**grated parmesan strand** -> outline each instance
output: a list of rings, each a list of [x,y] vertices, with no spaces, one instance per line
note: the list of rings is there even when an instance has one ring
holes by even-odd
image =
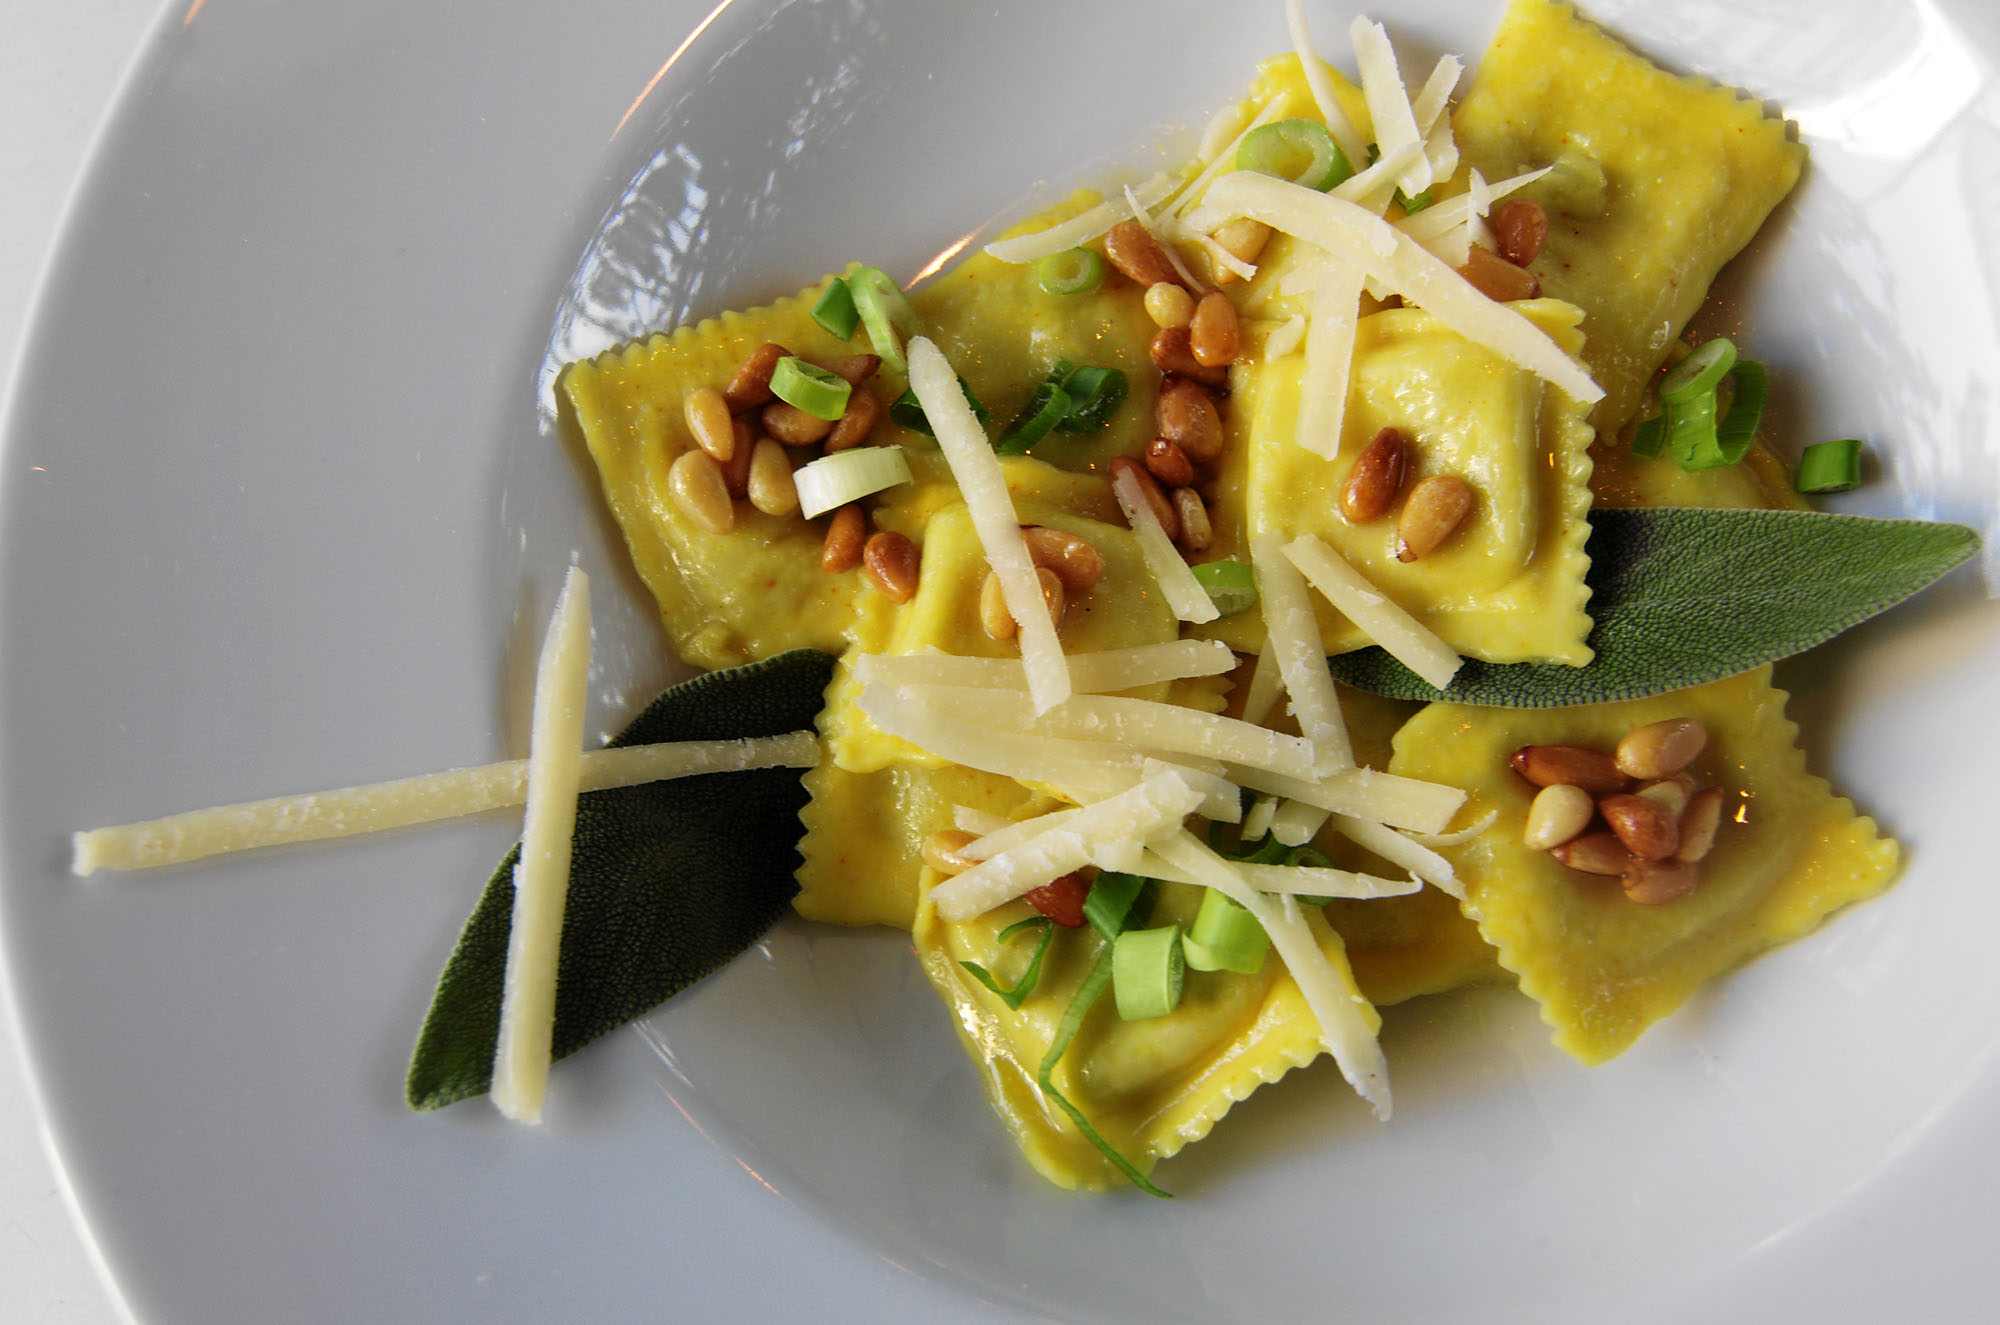
[[[1297,779],[1244,765],[1229,765],[1228,774],[1243,787],[1330,811],[1430,833],[1445,827],[1467,797],[1461,789],[1395,775],[1366,767],[1341,769],[1314,780]]]
[[[1302,733],[1318,752],[1320,772],[1353,766],[1352,749],[1303,576],[1280,553],[1277,535],[1266,533],[1253,542],[1252,559],[1256,571],[1267,634],[1266,649],[1276,653],[1279,669]]]
[[[1284,548],[1284,555],[1324,597],[1370,639],[1427,682],[1440,690],[1447,688],[1463,661],[1446,643],[1368,581],[1343,558],[1315,535],[1305,535]]]
[[[1286,12],[1289,34],[1298,56],[1305,79],[1327,127],[1352,167],[1365,161],[1367,144],[1341,107],[1327,68],[1314,49],[1303,0],[1286,0]]]
[[[1321,260],[1312,298],[1311,316],[1306,333],[1299,408],[1293,441],[1312,453],[1332,461],[1339,452],[1349,391],[1363,277],[1356,266],[1330,258]]]
[[[1156,581],[1167,604],[1179,620],[1200,623],[1216,619],[1220,612],[1170,540],[1140,488],[1137,476],[1131,470],[1119,470],[1112,475],[1113,492],[1135,535],[1143,558]]]
[[[1268,865],[1237,861],[1231,862],[1247,884],[1258,892],[1299,896],[1334,897],[1368,900],[1408,895],[1421,890],[1423,883],[1415,878],[1393,879],[1327,867]],[[1156,849],[1145,849],[1140,865],[1131,871],[1167,881],[1207,887],[1206,881],[1160,855]]]
[[[1288,846],[1301,846],[1311,841],[1330,817],[1330,810],[1303,801],[1283,800],[1272,824],[1272,832],[1278,841]]]
[[[985,252],[1004,263],[1025,263],[1089,243],[1099,238],[1128,214],[1127,204],[1121,199],[1105,201],[1074,217],[1042,230],[995,241],[985,246]],[[1172,193],[1172,183],[1163,175],[1155,174],[1136,187],[1135,194],[1149,206]]]
[[[1409,167],[1398,172],[1398,186],[1409,197],[1429,187],[1432,180],[1429,159],[1422,154],[1423,132],[1420,128],[1386,28],[1364,16],[1357,16],[1350,25],[1350,39],[1354,48],[1363,94],[1367,103],[1381,156],[1386,159],[1395,149],[1409,147],[1418,149]]]
[[[1066,655],[1072,691],[1078,694],[1125,690],[1167,681],[1224,674],[1236,665],[1235,655],[1220,641],[1186,639]],[[861,682],[974,686],[999,689],[1026,690],[1025,673],[1016,659],[954,655],[933,651],[910,654],[860,654],[854,658],[853,673]]]
[[[1437,852],[1384,824],[1353,816],[1337,814],[1332,818],[1336,829],[1349,840],[1458,900],[1465,901],[1466,894],[1450,862]]]

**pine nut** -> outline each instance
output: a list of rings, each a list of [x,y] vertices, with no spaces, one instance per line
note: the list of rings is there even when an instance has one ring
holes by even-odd
[[[1136,220],[1126,220],[1115,225],[1105,234],[1103,243],[1105,255],[1110,264],[1144,289],[1161,282],[1180,283],[1179,274],[1153,234]]]
[[[1173,282],[1163,281],[1154,283],[1147,288],[1144,298],[1145,311],[1156,326],[1161,328],[1189,326],[1195,310],[1195,301],[1185,288]]]
[[[1177,541],[1186,551],[1199,553],[1211,545],[1213,537],[1212,523],[1204,503],[1198,492],[1189,486],[1174,489],[1172,496],[1181,527],[1181,534]]]
[[[1146,468],[1160,483],[1168,487],[1181,487],[1191,485],[1195,479],[1194,466],[1183,449],[1169,438],[1157,437],[1148,443],[1145,459]]]
[[[1034,565],[1053,571],[1068,592],[1080,594],[1088,591],[1098,583],[1104,572],[1104,559],[1098,548],[1087,539],[1061,530],[1043,526],[1024,526],[1021,531]]]
[[[1540,204],[1528,199],[1512,198],[1502,201],[1486,218],[1495,238],[1499,255],[1516,266],[1526,267],[1538,256],[1549,232],[1547,216]]]
[[[1164,373],[1186,377],[1207,386],[1221,386],[1227,382],[1227,367],[1204,365],[1193,356],[1189,326],[1163,328],[1157,331],[1149,344],[1149,358],[1154,365]]]
[[[1673,901],[1693,891],[1697,878],[1695,867],[1688,862],[1634,860],[1621,876],[1621,886],[1627,898],[1636,903],[1647,905],[1658,905]]]
[[[709,455],[699,449],[686,451],[674,461],[669,471],[669,488],[676,505],[701,528],[713,534],[729,533],[734,523],[734,507],[724,482],[721,469]]]
[[[1678,718],[1654,723],[1631,731],[1619,742],[1616,759],[1620,768],[1633,778],[1654,779],[1667,777],[1679,772],[1694,760],[1706,746],[1708,734],[1704,725],[1696,719]]]
[[[799,509],[799,501],[794,481],[791,463],[784,447],[766,437],[757,441],[754,447],[746,487],[747,497],[754,508],[767,515],[778,516],[790,515]]]
[[[1516,265],[1488,249],[1475,245],[1469,251],[1467,262],[1456,268],[1457,272],[1484,295],[1497,302],[1508,302],[1539,297],[1540,291],[1539,280],[1531,271]]]
[[[760,418],[763,431],[773,439],[787,446],[810,446],[826,438],[833,428],[833,423],[818,417],[785,401],[775,400],[763,407]]]
[[[1678,820],[1683,816],[1693,791],[1693,781],[1683,775],[1672,778],[1649,781],[1638,788],[1634,794],[1657,802]]]
[[[1356,459],[1341,494],[1342,514],[1352,523],[1368,523],[1383,516],[1393,504],[1402,487],[1408,463],[1409,448],[1401,432],[1393,427],[1384,427]]]
[[[1658,801],[1635,795],[1619,793],[1603,797],[1597,803],[1597,808],[1611,830],[1633,855],[1643,860],[1663,860],[1673,855],[1679,844],[1679,819]]]
[[[1551,848],[1549,854],[1567,867],[1584,873],[1613,876],[1622,875],[1633,862],[1633,858],[1616,836],[1608,831],[1599,831],[1580,836]]]
[[[1691,863],[1702,861],[1712,849],[1722,816],[1725,795],[1721,787],[1711,787],[1696,793],[1689,802],[1680,824],[1681,841],[1675,855],[1676,860]]]
[[[1176,509],[1144,467],[1127,457],[1121,456],[1113,458],[1109,467],[1114,483],[1119,473],[1130,472],[1146,502],[1170,539],[1177,542],[1180,535],[1179,521]]]
[[[1213,241],[1231,256],[1245,263],[1256,263],[1272,233],[1270,227],[1264,223],[1247,217],[1239,217],[1225,224],[1213,233]],[[1215,283],[1219,286],[1230,284],[1240,279],[1235,271],[1217,262],[1214,272]]]
[[[702,386],[688,393],[684,399],[684,419],[696,443],[717,462],[726,462],[732,457],[734,446],[734,427],[727,401],[721,391],[711,386]]]
[[[1237,358],[1239,339],[1239,319],[1234,305],[1227,296],[1219,291],[1210,291],[1199,299],[1189,325],[1190,349],[1197,362],[1206,367],[1226,367]]]
[[[1542,788],[1530,804],[1523,835],[1524,844],[1531,849],[1546,851],[1576,838],[1587,828],[1597,808],[1589,793],[1577,786],[1559,783]]]
[[[920,555],[913,542],[901,533],[884,530],[868,536],[863,549],[862,558],[865,570],[877,589],[894,602],[906,604],[915,594],[919,585]]]
[[[822,549],[822,568],[829,573],[840,573],[852,569],[860,563],[867,535],[867,519],[862,509],[857,503],[850,503],[837,509],[832,515]]]
[[[982,582],[979,599],[979,614],[982,626],[989,637],[998,640],[1008,640],[1015,637],[1019,628],[1006,604],[1000,582],[996,575],[989,570]]]
[[[1036,573],[1044,603],[1053,624],[1059,628],[1063,622],[1066,609],[1066,593],[1063,580],[1049,567],[1036,567]]]
[[[740,415],[733,420],[732,429],[733,436],[731,454],[727,462],[721,464],[725,485],[732,498],[741,498],[747,495],[747,482],[757,437],[747,418]]]
[[[756,349],[739,368],[723,392],[733,414],[741,413],[769,402],[774,398],[770,388],[771,377],[779,360],[789,355],[789,351],[780,344],[767,342]]]
[[[831,453],[847,449],[864,442],[872,431],[880,416],[881,408],[878,398],[870,391],[857,387],[850,395],[847,407],[840,420],[835,423],[825,439],[825,452]]]
[[[1541,787],[1563,784],[1573,785],[1593,794],[1605,794],[1623,791],[1630,785],[1629,779],[1620,771],[1609,754],[1589,747],[1566,745],[1521,746],[1510,758],[1511,767],[1531,784]]]
[[[856,388],[878,370],[881,361],[880,356],[870,353],[834,357],[825,361],[820,365],[840,377]]]
[[[971,833],[956,828],[941,830],[928,836],[922,844],[922,857],[925,863],[941,875],[949,876],[961,873],[975,865],[976,861],[961,854],[963,848],[978,839]]]
[[[1225,445],[1225,437],[1219,411],[1207,391],[1194,381],[1176,380],[1163,385],[1156,403],[1156,423],[1158,434],[1175,443],[1195,465],[1208,464],[1219,458]]]
[[[1432,475],[1419,481],[1411,491],[1398,524],[1397,557],[1399,561],[1411,562],[1429,554],[1441,546],[1464,521],[1473,504],[1473,492],[1470,485],[1456,475]]]

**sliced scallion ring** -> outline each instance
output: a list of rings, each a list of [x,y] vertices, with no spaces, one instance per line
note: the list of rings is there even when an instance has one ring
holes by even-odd
[[[1204,971],[1224,970],[1255,975],[1262,967],[1271,941],[1262,926],[1249,911],[1225,895],[1212,889],[1206,893],[1193,925],[1184,937],[1184,953],[1187,966]]]
[[[1353,169],[1326,126],[1315,119],[1297,118],[1275,121],[1252,130],[1239,144],[1235,158],[1235,167],[1277,177],[1321,192],[1331,188],[1351,176]]]
[[[822,421],[837,421],[845,412],[852,388],[848,382],[833,372],[793,356],[778,359],[770,381],[772,393],[782,400]]]
[[[1035,266],[1036,280],[1045,293],[1058,296],[1082,295],[1094,292],[1102,283],[1105,273],[1105,262],[1100,254],[1088,247],[1078,247],[1040,257]]]
[[[1084,904],[1084,912],[1087,922],[1107,943],[1112,942],[1124,928],[1137,900],[1149,881],[1141,875],[1102,870],[1093,882]]]
[[[858,446],[828,455],[798,468],[793,475],[803,517],[810,519],[876,492],[910,481],[912,474],[901,446]]]
[[[908,367],[903,348],[905,337],[916,335],[922,330],[921,320],[900,287],[881,269],[876,267],[858,267],[846,278],[863,327],[867,330],[874,351],[891,371],[906,375]]]
[[[1736,363],[1738,355],[1733,343],[1725,337],[1716,337],[1706,342],[1683,358],[1663,379],[1658,390],[1659,399],[1668,404],[1682,404],[1705,392],[1713,392]]]
[[[1258,604],[1259,596],[1254,569],[1250,563],[1238,560],[1224,559],[1197,564],[1190,568],[1193,574],[1223,617],[1233,616]]]
[[[1164,927],[1124,931],[1118,935],[1113,945],[1112,982],[1117,1010],[1122,1020],[1133,1021],[1163,1016],[1174,1010],[1181,998],[1185,968],[1179,925],[1169,925]]]
[[[811,309],[810,315],[815,323],[842,342],[851,339],[859,322],[859,313],[850,288],[843,278],[834,277]]]
[[[1821,442],[1808,446],[1801,456],[1794,485],[1800,493],[1827,493],[1849,491],[1861,483],[1861,461],[1864,444],[1860,439],[1849,438]]]

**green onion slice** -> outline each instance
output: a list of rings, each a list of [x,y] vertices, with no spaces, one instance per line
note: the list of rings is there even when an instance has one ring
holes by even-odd
[[[1012,1009],[1017,1010],[1036,986],[1044,959],[1054,935],[1054,926],[1048,917],[1038,915],[1016,922],[1000,932],[998,942],[1004,945],[1020,934],[1032,930],[1039,930],[1040,938],[1019,978],[1011,988],[1003,985],[985,968],[975,962],[961,961],[961,965]]]
[[[1194,577],[1206,592],[1221,616],[1226,617],[1245,611],[1259,603],[1259,595],[1253,565],[1240,560],[1224,559],[1197,564],[1191,567]]]
[[[1762,364],[1754,360],[1738,359],[1729,375],[1735,393],[1728,410],[1720,419],[1717,428],[1718,466],[1737,464],[1748,451],[1753,442],[1768,398],[1769,384],[1768,376]]]
[[[1025,454],[1060,423],[1071,411],[1073,403],[1068,393],[1060,387],[1045,382],[1039,386],[1027,405],[995,442],[995,450],[1000,454]]]
[[[1271,175],[1321,192],[1331,188],[1353,175],[1353,169],[1323,122],[1305,118],[1279,120],[1253,129],[1239,144],[1235,158],[1236,168]]]
[[[936,435],[914,391],[907,389],[890,404],[889,413],[893,423],[928,436]],[[969,383],[961,374],[956,380],[981,427],[990,426],[991,414],[974,393]]]
[[[847,381],[831,371],[793,356],[778,359],[771,378],[771,390],[778,398],[815,417],[829,422],[839,420],[845,412],[852,388]]]
[[[1205,895],[1200,909],[1184,940],[1186,965],[1198,970],[1224,970],[1255,975],[1261,969],[1269,947],[1269,938],[1261,925],[1249,911],[1220,892],[1210,889]]]
[[[1820,442],[1807,447],[1801,456],[1795,480],[1795,488],[1802,493],[1827,493],[1847,491],[1859,486],[1861,479],[1861,461],[1864,444],[1860,439],[1849,438]]]
[[[862,324],[867,331],[874,351],[892,372],[906,374],[909,367],[903,351],[904,338],[922,331],[921,319],[901,289],[884,271],[875,267],[858,267],[846,279]]]
[[[1084,912],[1087,922],[1107,943],[1112,942],[1125,927],[1129,917],[1140,904],[1142,895],[1152,881],[1141,875],[1110,871],[1100,871],[1085,899]],[[1146,897],[1144,904],[1146,910],[1150,911],[1151,897]]]
[[[793,471],[802,517],[809,519],[876,492],[913,480],[903,448],[893,446],[859,446],[827,455]]]
[[[1181,998],[1185,968],[1179,925],[1123,931],[1113,943],[1112,982],[1119,1018],[1129,1021],[1144,1020],[1165,1015],[1175,1009]]]
[[[1647,458],[1657,458],[1663,451],[1667,434],[1668,420],[1665,410],[1640,422],[1635,429],[1629,448],[1633,454]]]
[[[1717,337],[1706,342],[1683,358],[1663,379],[1658,390],[1659,399],[1669,404],[1684,403],[1705,392],[1713,392],[1736,363],[1738,355],[1733,343],[1725,337]]]
[[[1432,205],[1435,200],[1433,190],[1427,189],[1412,196],[1405,196],[1398,190],[1397,197],[1403,208],[1405,215],[1413,215]]]
[[[1098,431],[1112,418],[1129,393],[1129,380],[1123,369],[1085,366],[1073,370],[1061,384],[1072,400],[1071,412],[1057,425],[1061,431],[1079,433]]]
[[[1086,295],[1100,288],[1105,275],[1105,261],[1097,251],[1084,247],[1076,247],[1061,252],[1045,255],[1036,262],[1035,273],[1040,287],[1049,294],[1059,296]]]
[[[813,321],[835,338],[842,341],[851,339],[859,323],[859,312],[851,289],[844,278],[834,277],[809,312]]]
[[[1129,394],[1129,379],[1122,369],[1076,365],[1066,358],[1059,358],[1047,376],[1038,384],[1026,405],[995,441],[995,450],[1002,454],[1025,454],[1051,431],[1086,432],[1103,428]]]
[[[1302,867],[1333,868],[1333,861],[1326,853],[1307,843],[1291,849],[1286,855],[1282,863],[1288,866]],[[1335,899],[1328,897],[1299,894],[1296,900],[1302,905],[1327,905]]]

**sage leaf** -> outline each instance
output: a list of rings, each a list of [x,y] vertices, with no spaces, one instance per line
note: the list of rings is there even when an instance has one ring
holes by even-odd
[[[580,798],[560,952],[552,1053],[556,1060],[626,1023],[727,963],[762,935],[785,911],[794,893],[804,792],[799,769],[775,768],[703,775],[586,794]],[[410,1061],[405,1094],[412,1109],[429,1110],[487,1092],[491,1079],[512,910],[515,848],[494,872],[444,969]],[[813,650],[797,650],[755,664],[696,677],[659,695],[611,745],[776,735],[813,726],[835,659]]]
[[[1979,536],[1963,525],[1904,519],[1876,519],[1811,511],[1643,508],[1593,510],[1589,543],[1593,662],[1581,668],[1541,663],[1491,664],[1468,658],[1447,690],[1433,688],[1375,646],[1328,659],[1334,676],[1350,686],[1395,698],[1503,707],[1551,707],[1624,700],[1696,686],[1804,651],[1914,595],[1979,551]]]

